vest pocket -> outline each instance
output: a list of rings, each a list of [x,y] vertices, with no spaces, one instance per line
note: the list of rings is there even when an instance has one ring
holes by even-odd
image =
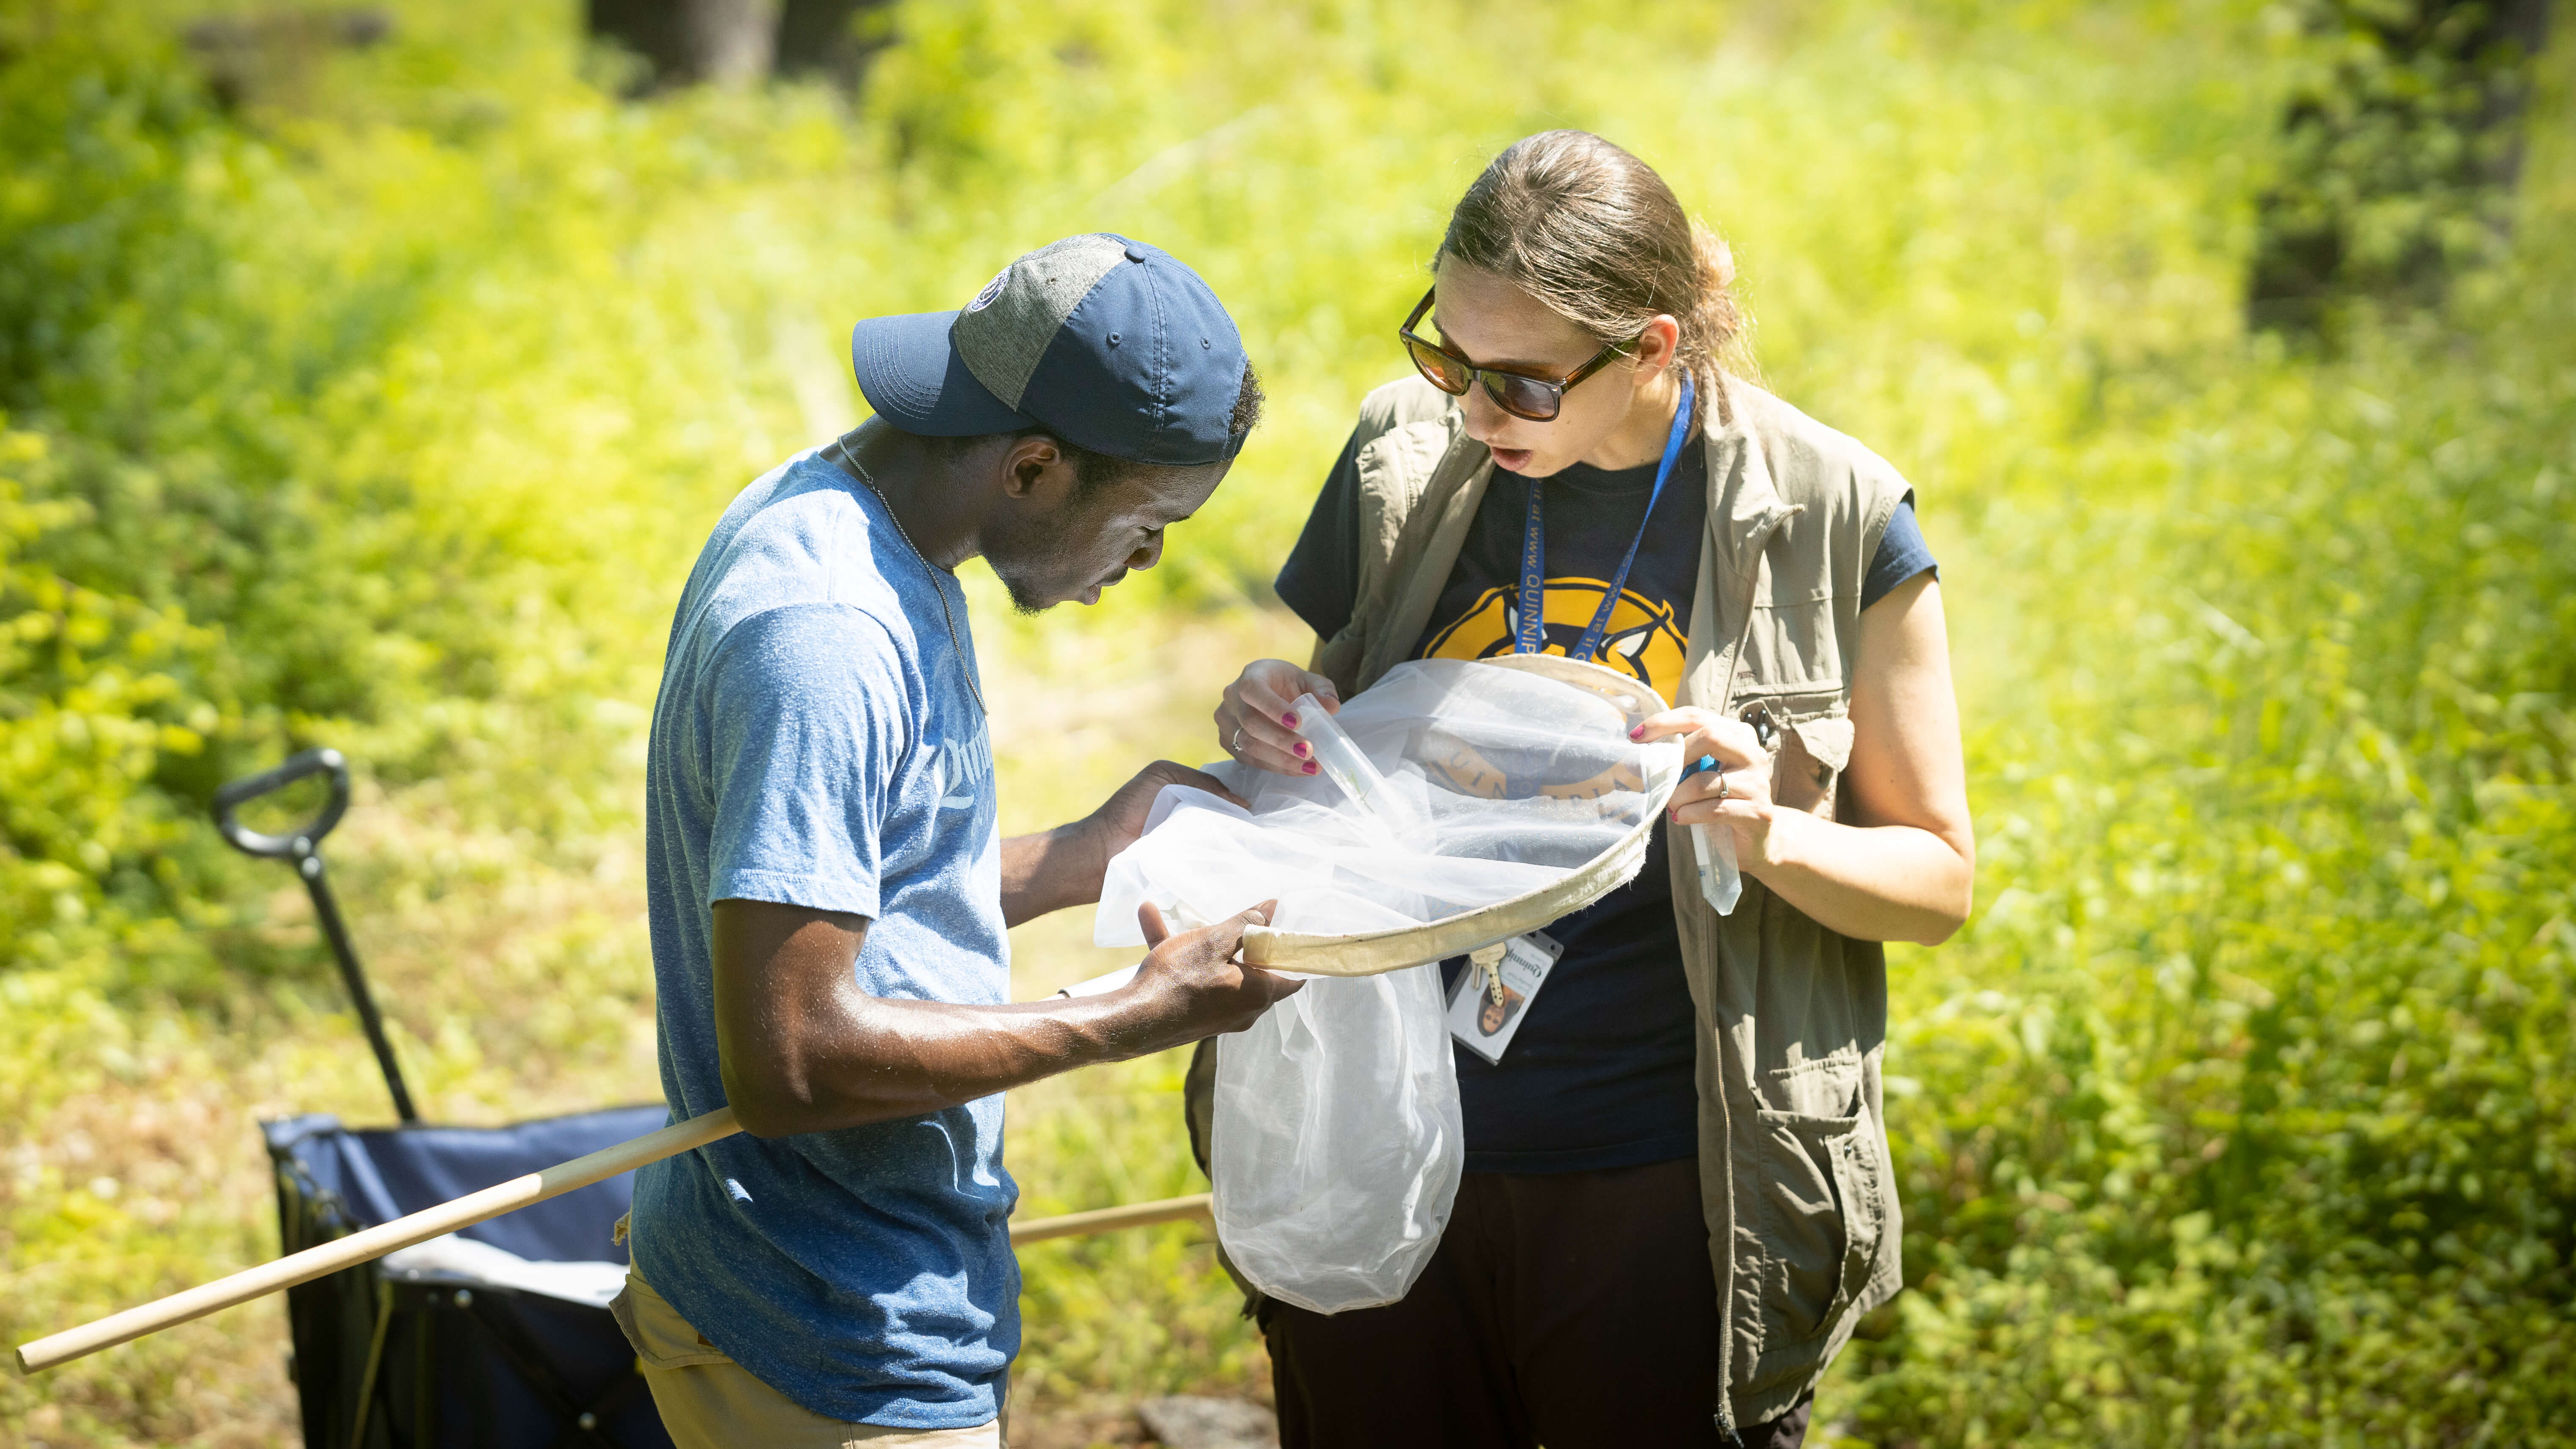
[[[1886,1214],[1874,1165],[1878,1137],[1869,1112],[1855,1090],[1850,1114],[1829,1116],[1766,1110],[1756,1113],[1761,1137],[1754,1163],[1766,1230],[1763,1244],[1766,1318],[1776,1315],[1784,1337],[1792,1342],[1826,1335],[1839,1325],[1868,1283],[1885,1228]]]
[[[1740,690],[1735,700],[1739,708],[1759,704],[1769,710],[1778,731],[1771,762],[1771,794],[1775,803],[1831,820],[1837,817],[1838,784],[1849,760],[1853,732],[1840,684],[1831,681],[1784,690],[1754,687]]]

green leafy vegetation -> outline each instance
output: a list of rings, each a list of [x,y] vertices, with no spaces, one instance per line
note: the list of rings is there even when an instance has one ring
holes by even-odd
[[[1895,1335],[1867,1348],[1863,1422],[1941,1441],[2178,1443],[2367,1442],[2424,1433],[2489,1444],[2565,1442],[2576,1168],[2567,1081],[2576,820],[2568,784],[2576,523],[2556,492],[2576,400],[2564,344],[2523,314],[2428,368],[2436,337],[2379,337],[2339,369],[2251,369],[2235,395],[2186,404],[2136,491],[1990,513],[1985,536],[2002,568],[2094,582],[2058,601],[2023,604],[2010,687],[1992,692],[1975,749],[1985,908],[1966,940],[1915,965],[1890,1058],[1913,1085],[1896,1107],[1916,1292],[1897,1306]],[[2113,479],[2121,465],[2084,449],[2074,466]]]
[[[361,802],[326,848],[423,1105],[443,1120],[492,1121],[656,1095],[639,843],[640,750],[670,607],[706,527],[748,479],[861,415],[841,348],[856,316],[954,305],[1020,249],[1085,228],[1133,231],[1193,262],[1236,310],[1273,399],[1271,421],[1167,562],[1093,609],[1018,620],[974,578],[1009,829],[1080,813],[1152,753],[1210,757],[1205,711],[1243,658],[1306,647],[1265,589],[1364,390],[1403,366],[1390,342],[1451,201],[1494,149],[1544,125],[1582,124],[1636,149],[1737,246],[1768,385],[1904,469],[1945,572],[1981,845],[1979,915],[1949,947],[1895,952],[1890,1116],[1907,1211],[1909,1292],[1871,1323],[1828,1383],[1815,1440],[1890,1445],[2552,1444],[2576,1438],[2576,1130],[2568,1126],[2576,923],[2576,268],[2567,47],[2541,67],[2510,248],[2455,280],[2439,310],[2344,324],[2328,357],[2242,330],[2260,203],[2298,165],[2280,115],[2329,60],[2299,27],[2254,4],[1695,6],[906,4],[857,98],[813,86],[624,101],[570,6],[404,5],[384,46],[280,59],[287,81],[219,103],[177,38],[191,11],[154,3],[0,7],[0,831],[0,1332],[18,1341],[268,1256],[276,1242],[253,1119],[297,1109],[382,1119],[383,1096],[292,882],[223,848],[203,822],[213,786],[310,742],[337,744],[361,766]],[[1076,1443],[1146,1392],[1259,1389],[1264,1364],[1197,1227],[1034,1247],[1019,1397],[1033,1443]],[[272,1443],[294,1433],[275,1304],[212,1319],[0,1390],[0,1438],[26,1443]],[[1193,1191],[1171,1058],[1019,1093],[1009,1160],[1036,1214]],[[1017,933],[1020,995],[1113,967],[1078,911]]]

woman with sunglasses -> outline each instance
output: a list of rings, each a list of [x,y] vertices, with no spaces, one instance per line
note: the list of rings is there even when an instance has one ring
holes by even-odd
[[[1691,772],[1638,879],[1545,932],[1561,950],[1499,1059],[1457,1051],[1468,1167],[1437,1255],[1402,1302],[1329,1316],[1261,1302],[1285,1446],[1797,1445],[1818,1379],[1862,1318],[1899,1288],[1897,1199],[1880,1110],[1886,940],[1944,941],[1970,910],[1973,849],[1937,581],[1904,480],[1882,459],[1752,384],[1728,253],[1643,162],[1597,136],[1563,130],[1526,138],[1494,161],[1455,208],[1429,290],[1398,332],[1419,375],[1372,392],[1276,587],[1320,639],[1311,669],[1272,659],[1247,666],[1215,714],[1220,740],[1238,761],[1278,772],[1316,771],[1287,715],[1301,692],[1336,701],[1407,658],[1569,653],[1644,680],[1675,705],[1639,733],[1679,738]],[[1202,1144],[1212,1058],[1193,1063],[1192,1118]],[[1740,878],[1716,862],[1731,843]]]

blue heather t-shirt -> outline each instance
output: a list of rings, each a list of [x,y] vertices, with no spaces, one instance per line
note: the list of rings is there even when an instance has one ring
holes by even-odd
[[[756,481],[727,510],[698,559],[677,610],[651,733],[647,790],[647,884],[658,999],[659,1071],[676,1120],[726,1105],[712,1011],[712,903],[746,898],[856,914],[871,920],[854,971],[860,989],[887,998],[998,1005],[1008,997],[1007,941],[1000,903],[998,818],[988,734],[969,681],[973,665],[961,589],[911,550],[873,490],[809,452]],[[1006,1232],[1017,1189],[1001,1165],[1002,1099],[998,1094],[955,1108],[860,1128],[763,1140],[740,1134],[638,1172],[632,1257],[643,1277],[716,1348],[797,1403],[832,1419],[917,1428],[965,1428],[994,1420],[1019,1336],[1019,1277]]]

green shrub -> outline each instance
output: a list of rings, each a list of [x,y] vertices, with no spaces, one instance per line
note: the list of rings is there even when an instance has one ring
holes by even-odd
[[[2567,1089],[2575,915],[2576,517],[2559,499],[2557,440],[2576,425],[2576,360],[2561,329],[2523,318],[2476,340],[2381,336],[2341,368],[2249,367],[2227,392],[2161,421],[2172,450],[2124,496],[2033,503],[1992,541],[2005,568],[2084,584],[2082,608],[2028,609],[2014,622],[2018,684],[1974,748],[1985,908],[1967,940],[1906,963],[1894,1068],[1910,1079],[1896,1122],[1917,1291],[1900,1302],[1895,1335],[1870,1348],[1860,1421],[1895,1441],[2037,1443],[2566,1442],[2570,1265],[2576,1265],[2576,1141]]]

